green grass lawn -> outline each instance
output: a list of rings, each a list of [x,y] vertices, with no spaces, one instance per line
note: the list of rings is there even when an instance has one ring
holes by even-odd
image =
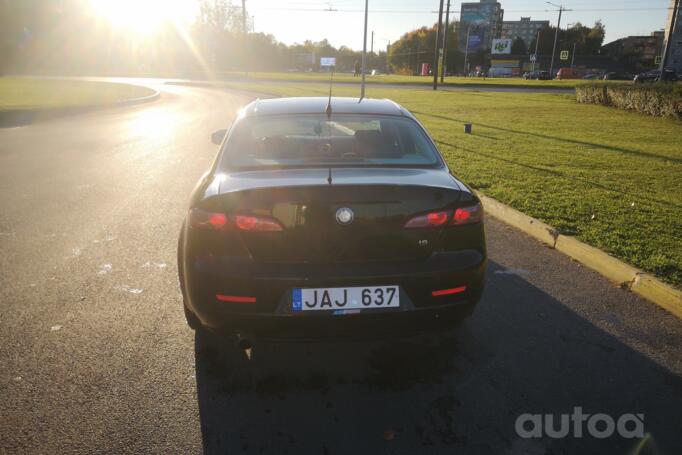
[[[500,93],[472,91],[437,92],[405,89],[383,89],[378,86],[367,87],[367,96],[393,99],[411,110],[424,124],[435,139],[454,173],[473,188],[554,226],[563,233],[574,236],[682,288],[682,122],[652,117],[605,107],[577,103],[571,94]],[[235,87],[290,96],[326,95],[328,88],[322,84],[302,86],[248,83],[234,83]],[[358,88],[337,86],[334,95],[358,96]],[[473,122],[473,135],[464,134],[464,122]]]
[[[87,81],[41,79],[4,77],[0,77],[0,110],[80,106],[121,101],[127,99],[151,95],[153,90],[143,87],[114,83]]]
[[[521,78],[491,78],[463,77],[446,77],[444,83],[454,85],[471,85],[514,86],[540,88],[573,88],[579,83],[583,83],[583,80],[555,80],[551,81],[525,80]],[[297,72],[293,73],[275,72],[250,72],[247,77],[252,80],[322,82],[328,81],[330,76],[328,73],[311,73]],[[408,76],[391,74],[387,75],[366,76],[366,81],[371,84],[415,84],[432,85],[433,81],[432,76]],[[244,79],[244,72],[236,72],[232,73],[220,73],[212,76],[218,80]],[[360,78],[347,73],[335,73],[334,80],[341,82],[360,82]]]

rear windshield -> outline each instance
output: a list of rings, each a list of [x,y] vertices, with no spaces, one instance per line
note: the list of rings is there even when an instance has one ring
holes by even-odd
[[[441,164],[438,153],[421,128],[412,119],[389,116],[349,115],[336,114],[329,118],[325,115],[288,115],[253,117],[242,120],[232,129],[223,154],[221,167],[225,169],[245,169],[267,167],[350,166],[434,167]]]

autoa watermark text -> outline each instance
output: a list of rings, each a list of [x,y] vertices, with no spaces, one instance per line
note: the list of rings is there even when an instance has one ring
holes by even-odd
[[[607,438],[617,434],[623,438],[642,438],[644,434],[644,414],[636,414],[628,413],[615,418],[607,414],[600,413],[592,414],[583,413],[583,407],[574,407],[572,414],[562,414],[558,415],[548,414],[522,414],[516,419],[515,428],[517,435],[523,438],[541,438],[546,437],[558,439],[569,437],[579,438],[590,437],[601,439]]]

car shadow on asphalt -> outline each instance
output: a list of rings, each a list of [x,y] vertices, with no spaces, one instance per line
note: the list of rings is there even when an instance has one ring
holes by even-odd
[[[493,261],[490,265],[486,292],[474,315],[457,330],[437,336],[419,336],[396,340],[357,342],[325,342],[255,343],[251,361],[232,343],[217,347],[215,340],[197,334],[195,346],[197,391],[204,453],[348,454],[353,453],[488,453],[627,453],[641,444],[640,453],[672,453],[673,448],[682,446],[678,410],[682,408],[682,379],[579,316],[551,296],[514,274],[494,273],[503,269]],[[519,414],[552,414],[558,427],[561,414],[570,414],[579,406],[585,414],[605,413],[615,419],[626,413],[644,413],[645,441],[614,436],[599,440],[593,437],[538,438],[526,439],[518,436],[514,425]]]

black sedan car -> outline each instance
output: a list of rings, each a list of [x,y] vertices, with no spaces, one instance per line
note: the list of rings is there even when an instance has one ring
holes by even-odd
[[[550,75],[548,71],[530,71],[532,72],[528,72],[524,73],[523,78],[527,80],[549,80],[551,79]]]
[[[179,238],[178,268],[186,318],[191,328],[240,334],[245,337],[300,337],[402,334],[451,328],[471,313],[483,290],[486,256],[482,206],[475,194],[452,175],[431,138],[412,114],[390,100],[335,98],[290,98],[258,100],[244,107],[228,131],[215,132],[213,139],[221,146],[212,168],[201,178],[192,194],[190,207]]]
[[[679,80],[679,78],[675,72],[669,69],[667,69],[662,72],[659,70],[654,70],[639,74],[634,77],[634,83],[659,82],[675,82]]]

